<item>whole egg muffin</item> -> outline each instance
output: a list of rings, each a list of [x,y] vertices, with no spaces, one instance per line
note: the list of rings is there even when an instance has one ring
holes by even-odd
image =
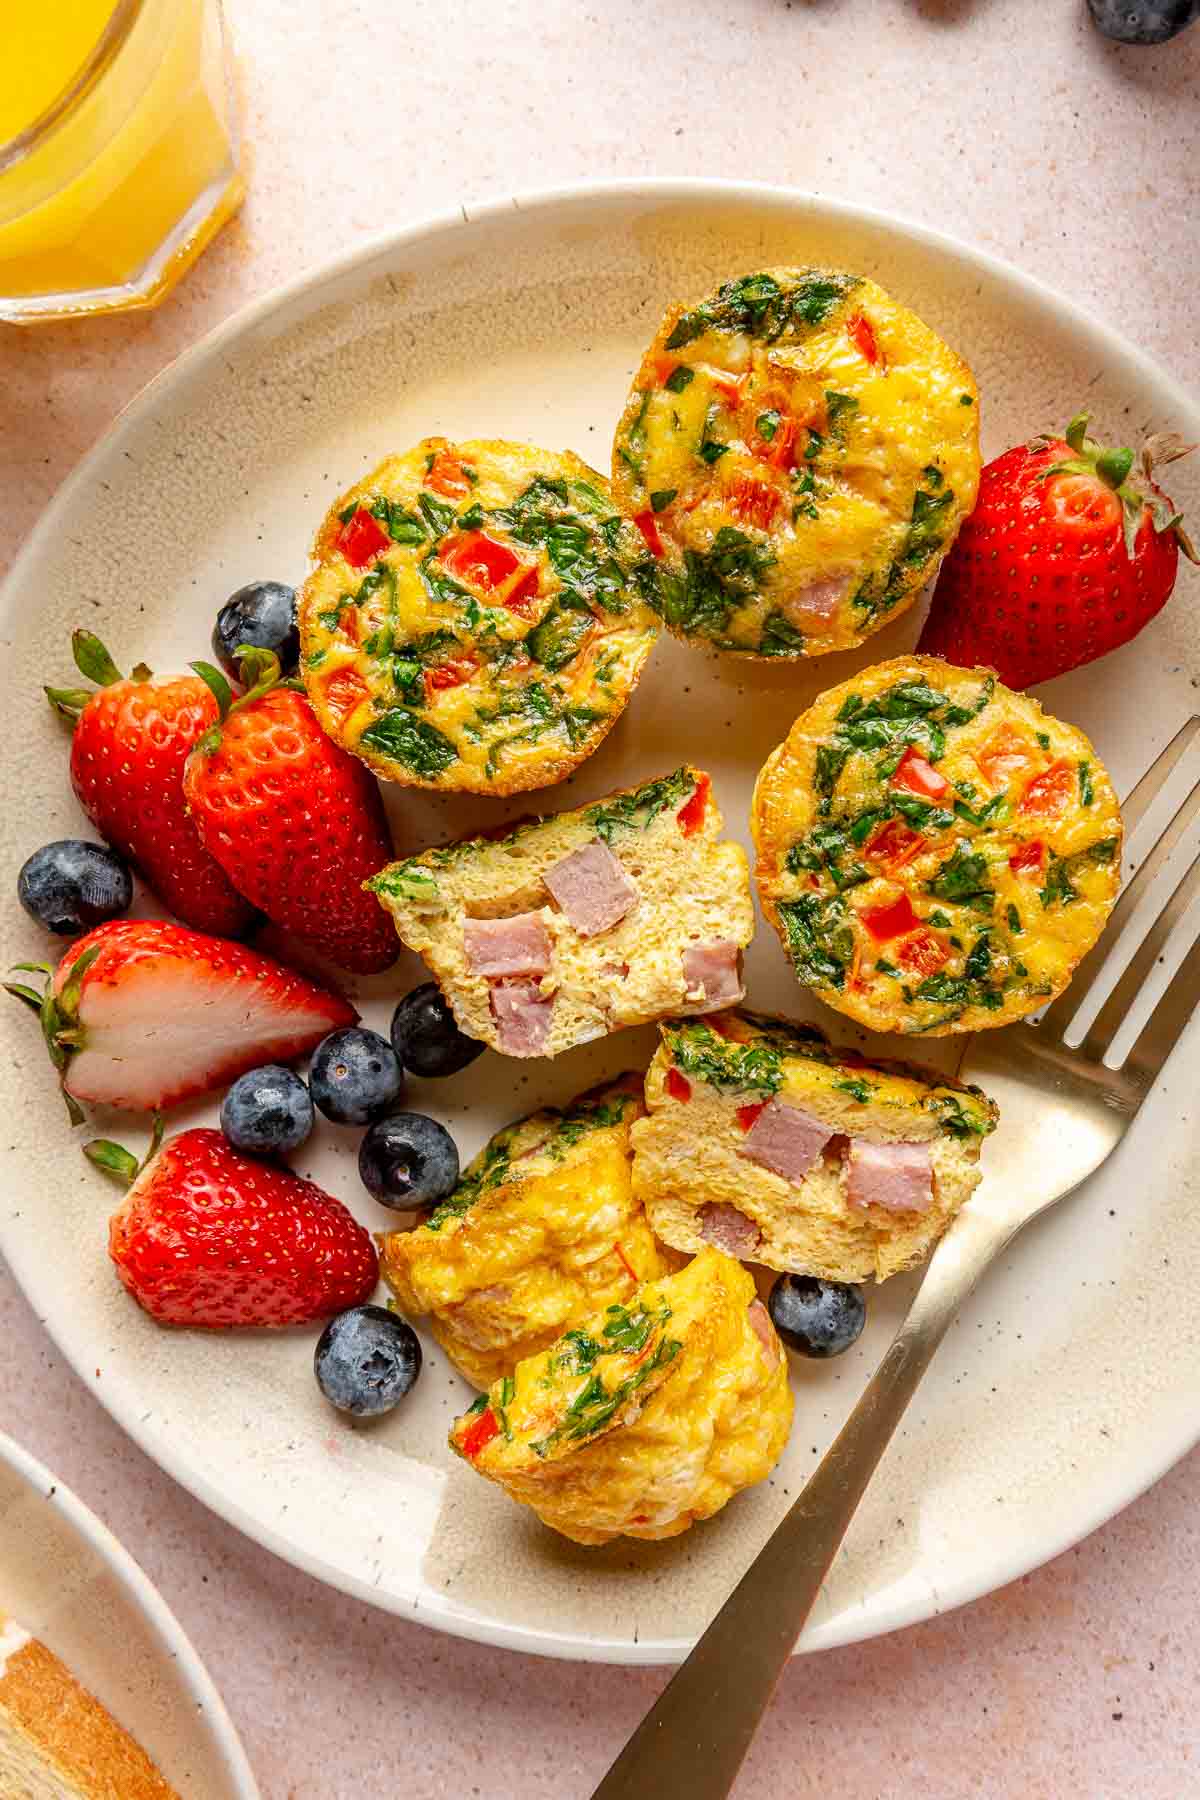
[[[612,1032],[673,1014],[715,1011],[742,998],[741,954],[753,936],[755,920],[747,859],[740,846],[722,839],[723,822],[707,773],[688,766],[577,809],[513,826],[502,836],[465,840],[391,865],[367,883],[392,915],[402,941],[428,962],[463,1032],[512,1057],[551,1056]]]
[[[855,646],[907,608],[936,569],[975,500],[980,470],[977,392],[969,367],[927,325],[864,276],[811,268],[776,268],[729,280],[696,306],[671,306],[642,361],[617,430],[613,461],[613,493],[644,534],[641,589],[672,632],[725,650],[771,658],[815,656]]]
[[[782,1453],[791,1426],[792,1400],[782,1348],[749,1274],[720,1251],[708,1247],[680,1272],[642,1286],[627,1305],[615,1305],[576,1324],[545,1352],[523,1361],[456,1422],[449,1437],[451,1448],[562,1534],[582,1544],[602,1544],[620,1535],[653,1540],[674,1536],[720,1510],[735,1493],[766,1478]]]
[[[636,529],[618,514],[606,482],[577,457],[499,441],[450,442],[431,437],[401,456],[391,457],[336,502],[316,535],[315,566],[299,599],[302,679],[324,729],[383,778],[412,786],[505,795],[557,783],[594,751],[624,709],[656,637],[658,623],[629,580],[644,547]]]
[[[470,1164],[454,1192],[415,1230],[391,1232],[380,1239],[381,1270],[403,1314],[428,1315],[434,1336],[461,1372],[477,1387],[486,1387],[511,1372],[519,1361],[547,1348],[574,1320],[630,1301],[640,1283],[670,1272],[680,1260],[661,1251],[632,1192],[629,1135],[632,1122],[644,1113],[642,1076],[630,1074],[582,1096],[564,1109],[545,1108],[497,1133]]]
[[[981,1141],[996,1125],[996,1108],[979,1090],[924,1070],[838,1051],[815,1027],[729,1011],[705,1020],[666,1022],[646,1080],[647,1115],[633,1125],[634,1191],[659,1239],[686,1253],[713,1242],[730,1254],[771,1267],[840,1282],[882,1280],[923,1260],[978,1184]]]
[[[1003,1025],[1035,1011],[1065,988],[1078,962],[1097,940],[1119,892],[1122,824],[1113,784],[1084,733],[1044,713],[1036,700],[1007,689],[986,671],[958,669],[935,658],[908,655],[874,666],[821,695],[766,762],[756,785],[752,819],[759,893],[767,916],[781,936],[799,980],[828,1004],[874,1030],[939,1035]]]

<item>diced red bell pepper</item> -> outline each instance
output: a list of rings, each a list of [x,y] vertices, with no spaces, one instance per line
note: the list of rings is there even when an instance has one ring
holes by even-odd
[[[364,567],[378,556],[391,541],[390,536],[378,519],[363,507],[358,507],[351,517],[344,525],[336,541],[335,548],[355,567]]]
[[[1019,806],[1020,812],[1028,816],[1046,818],[1058,816],[1063,812],[1076,791],[1077,771],[1072,763],[1061,759],[1025,787]]]
[[[679,360],[671,355],[659,352],[655,354],[652,360],[652,364],[655,384],[660,387],[664,387],[679,364]]]
[[[950,953],[948,946],[936,933],[926,928],[922,928],[905,937],[896,950],[897,962],[913,973],[926,977],[935,973],[945,965]]]
[[[728,510],[741,523],[766,531],[771,528],[783,502],[782,494],[771,483],[751,475],[737,474],[727,489]]]
[[[729,408],[736,409],[741,403],[749,374],[738,376],[727,375],[714,377],[714,387]]]
[[[919,797],[933,801],[942,799],[949,790],[949,782],[916,750],[909,746],[905,751],[900,763],[891,778],[891,785]]]
[[[993,733],[973,758],[990,787],[1001,790],[1011,776],[1027,766],[1034,758],[1034,748],[1027,738],[1006,723]]]
[[[736,1114],[738,1125],[745,1134],[749,1132],[768,1103],[764,1100],[738,1107]]]
[[[441,450],[436,453],[424,480],[424,485],[443,496],[451,498],[465,498],[472,488],[461,461],[449,451]]]
[[[701,774],[691,795],[677,813],[677,818],[682,834],[686,837],[692,836],[702,826],[711,789],[711,778],[706,774]]]
[[[489,1407],[473,1419],[461,1436],[460,1446],[465,1456],[473,1460],[500,1432],[500,1424],[493,1410]]]
[[[882,905],[864,908],[858,915],[861,922],[869,933],[878,940],[885,941],[902,936],[918,927],[920,923],[907,894],[901,894],[896,900]]]
[[[1018,877],[1040,876],[1044,867],[1046,850],[1045,844],[1039,840],[1029,840],[1021,845],[1010,854],[1008,864],[1010,871]]]
[[[521,560],[510,546],[479,529],[461,534],[442,546],[438,554],[442,566],[450,575],[476,588],[490,592],[510,579],[521,566]]]
[[[539,585],[539,571],[537,565],[524,565],[519,574],[515,576],[505,590],[499,597],[505,607],[518,614],[527,614],[538,597]]]
[[[672,1065],[667,1069],[665,1080],[665,1088],[670,1097],[681,1102],[688,1102],[691,1098],[691,1086],[687,1079]]]
[[[424,679],[427,698],[437,692],[465,685],[479,669],[479,659],[471,654],[462,657],[451,659],[426,671]]]
[[[370,695],[369,687],[363,678],[352,668],[343,668],[332,674],[324,684],[324,697],[331,711],[337,715],[339,721]]]
[[[886,869],[897,869],[912,861],[929,846],[929,840],[921,833],[911,828],[897,818],[886,821],[875,829],[864,846],[866,856]]]
[[[613,1247],[614,1253],[635,1285],[639,1282],[636,1270],[629,1260],[620,1242],[616,1242]]]
[[[756,433],[750,445],[753,454],[760,460],[775,468],[786,470],[794,464],[798,432],[797,422],[789,413],[781,412],[778,425],[771,439],[762,438]]]
[[[873,365],[879,361],[878,345],[871,322],[861,314],[855,314],[846,320],[847,333],[865,359]]]
[[[649,550],[654,557],[661,558],[664,554],[664,547],[654,511],[648,509],[635,516],[634,521],[641,533]]]

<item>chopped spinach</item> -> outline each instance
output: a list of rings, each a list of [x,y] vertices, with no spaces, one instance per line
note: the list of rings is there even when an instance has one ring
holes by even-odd
[[[840,438],[844,435],[845,428],[859,409],[859,402],[854,396],[826,389],[824,396],[829,429],[834,436]]]
[[[360,740],[363,745],[392,759],[425,779],[435,779],[458,759],[458,753],[452,741],[436,728],[406,708],[393,708],[365,730]]]
[[[780,904],[779,911],[797,978],[807,986],[830,986],[840,990],[844,987],[846,971],[854,952],[854,931],[847,917],[845,902],[838,896],[824,899],[816,894],[804,894],[796,900]]]
[[[1050,852],[1045,884],[1038,892],[1043,908],[1059,905],[1070,905],[1082,898],[1074,883],[1080,872],[1088,866],[1105,866],[1113,863],[1117,850],[1117,838],[1102,839],[1065,858]]]
[[[761,577],[776,559],[770,551],[736,528],[724,526],[717,533],[710,552],[685,551],[684,570],[680,575],[652,561],[641,564],[635,573],[644,596],[669,626],[722,641],[732,613],[759,593]]]
[[[660,814],[669,807],[678,808],[695,789],[695,780],[688,767],[682,767],[669,775],[645,784],[625,794],[619,794],[587,809],[585,816],[588,824],[603,841],[611,846],[618,831],[646,830]]]
[[[1095,795],[1090,762],[1085,759],[1078,763],[1078,777],[1081,806],[1088,807],[1094,805]]]
[[[679,364],[672,372],[664,384],[667,390],[677,394],[682,392],[694,378],[694,370],[685,364]]]
[[[436,876],[415,858],[386,867],[367,883],[376,894],[429,907],[440,908],[443,902]]]
[[[591,613],[586,607],[570,604],[563,600],[553,605],[526,640],[526,647],[533,658],[552,673],[564,668],[575,659],[592,633],[595,622]]]
[[[833,1088],[837,1091],[845,1093],[861,1104],[867,1104],[875,1090],[873,1085],[860,1078],[848,1078],[832,1083]]]
[[[716,1088],[759,1094],[768,1099],[777,1094],[782,1084],[781,1048],[766,1037],[745,1043],[738,1043],[723,1037],[702,1021],[695,1020],[663,1027],[663,1037],[675,1067],[694,1080]]]
[[[677,496],[677,489],[672,488],[653,491],[650,496],[651,509],[656,514],[665,510]]]
[[[808,330],[824,321],[858,284],[858,277],[799,270],[795,279],[782,283],[766,271],[725,282],[713,296],[680,316],[665,343],[668,350],[684,347],[709,330],[744,332],[771,343],[784,335],[807,335]]]
[[[763,621],[758,646],[759,654],[767,657],[800,655],[804,654],[805,635],[781,612],[772,610]]]
[[[964,843],[959,842],[951,855],[941,866],[933,880],[927,884],[928,891],[938,898],[953,902],[964,902],[978,895],[990,895],[993,891],[987,859],[982,854],[969,851]]]

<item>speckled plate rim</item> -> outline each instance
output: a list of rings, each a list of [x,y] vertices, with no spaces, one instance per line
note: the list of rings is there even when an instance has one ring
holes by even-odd
[[[745,204],[790,218],[859,224],[953,260],[1053,312],[1096,340],[1132,382],[1168,395],[1183,434],[1200,439],[1200,405],[1163,366],[1077,303],[1001,258],[905,217],[791,187],[713,178],[652,177],[566,184],[470,203],[378,234],[249,302],[174,359],[131,399],[59,488],[18,554],[0,590],[0,618],[7,618],[20,580],[67,518],[102,458],[153,414],[165,395],[218,360],[231,344],[263,336],[263,326],[297,306],[303,314],[314,310],[349,278],[384,272],[388,261],[412,247],[518,213],[553,213],[685,204]],[[95,1397],[147,1455],[204,1504],[265,1548],[317,1579],[372,1605],[472,1641],[549,1657],[631,1664],[661,1664],[682,1661],[693,1639],[653,1639],[634,1644],[621,1639],[563,1637],[541,1629],[491,1623],[456,1613],[428,1589],[410,1594],[387,1593],[302,1550],[240,1507],[217,1484],[194,1471],[183,1474],[154,1432],[142,1427],[134,1409],[102,1391],[87,1358],[46,1318],[45,1327],[67,1361]],[[1069,1549],[1144,1493],[1200,1441],[1200,1415],[1180,1408],[1177,1431],[1164,1432],[1139,1462],[1115,1470],[1084,1497],[1069,1526],[1052,1530],[1016,1550],[981,1558],[970,1574],[938,1587],[937,1596],[889,1601],[880,1597],[829,1625],[809,1625],[797,1646],[797,1654],[863,1641],[952,1610],[1016,1580]],[[24,1292],[34,1292],[33,1272],[16,1244],[6,1244],[0,1219],[0,1246]]]
[[[144,1618],[167,1659],[175,1666],[193,1704],[200,1729],[206,1732],[227,1779],[230,1800],[261,1800],[260,1791],[231,1718],[203,1662],[182,1627],[153,1583],[116,1537],[70,1488],[8,1435],[0,1431],[0,1462],[59,1515],[64,1524],[104,1565],[133,1608]]]

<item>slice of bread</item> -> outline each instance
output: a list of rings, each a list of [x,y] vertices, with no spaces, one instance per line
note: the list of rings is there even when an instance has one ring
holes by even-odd
[[[180,1800],[177,1793],[158,1772],[144,1751],[43,1643],[0,1612],[0,1800]]]
[[[785,1356],[750,1275],[722,1252],[708,1247],[680,1272],[643,1285],[627,1306],[613,1306],[576,1324],[545,1352],[522,1362],[454,1424],[450,1447],[562,1534],[582,1544],[601,1544],[621,1535],[652,1540],[676,1535],[720,1510],[737,1492],[767,1478],[781,1454],[791,1425],[792,1402]]]
[[[875,1061],[837,1050],[815,1027],[729,1011],[707,1020],[666,1022],[645,1083],[648,1115],[633,1126],[634,1188],[658,1237],[679,1250],[693,1253],[711,1241],[747,1261],[843,1283],[886,1278],[924,1259],[980,1180],[980,1146],[998,1117],[996,1107],[978,1090],[906,1064]]]
[[[464,1375],[480,1389],[511,1373],[519,1361],[546,1348],[577,1319],[629,1301],[640,1283],[670,1272],[681,1260],[658,1245],[631,1190],[630,1125],[644,1113],[642,1075],[629,1074],[580,1097],[564,1109],[545,1108],[496,1134],[468,1166],[456,1190],[417,1228],[380,1237],[381,1271],[404,1315],[428,1315],[432,1334]]]
[[[668,775],[571,811],[517,826],[501,837],[466,840],[389,866],[369,883],[394,919],[401,939],[429,963],[463,1031],[510,1056],[552,1056],[611,1032],[664,1017],[710,1012],[741,998],[740,954],[753,935],[754,917],[746,857],[738,845],[720,840],[723,823],[707,774],[687,765]]]

